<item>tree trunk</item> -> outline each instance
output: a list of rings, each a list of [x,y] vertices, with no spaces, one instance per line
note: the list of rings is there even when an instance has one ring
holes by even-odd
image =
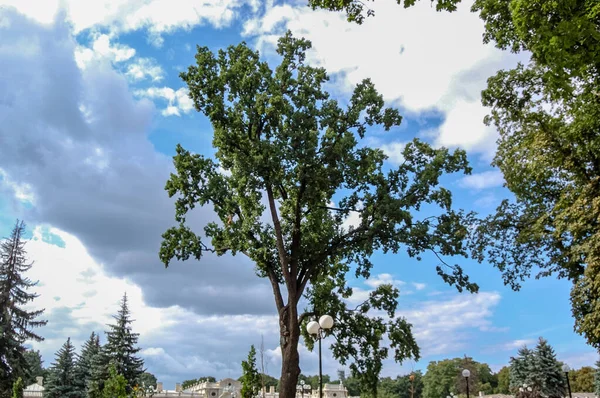
[[[300,372],[298,346],[300,335],[300,331],[298,322],[297,309],[295,305],[284,307],[280,316],[280,331],[282,358],[282,368],[279,392],[279,398],[294,398],[296,395],[296,390],[298,379]]]

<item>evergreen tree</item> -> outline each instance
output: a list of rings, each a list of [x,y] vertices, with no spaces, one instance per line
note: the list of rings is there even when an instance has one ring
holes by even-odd
[[[523,347],[518,350],[518,357],[511,357],[510,362],[509,370],[510,390],[515,393],[524,384],[531,384],[530,372],[533,366],[534,358],[534,353],[524,345]]]
[[[24,307],[39,296],[27,291],[38,284],[23,276],[32,267],[32,263],[27,261],[23,238],[25,223],[17,221],[12,231],[11,236],[0,243],[0,397],[6,397],[10,396],[13,383],[20,377],[26,377],[28,368],[25,356],[26,349],[23,344],[28,340],[43,341],[42,337],[33,332],[33,328],[45,325],[46,321],[36,319],[43,314],[44,310],[27,311]]]
[[[550,398],[557,398],[564,397],[566,393],[566,381],[560,365],[557,359],[553,348],[548,344],[547,340],[540,337],[539,341],[536,347],[535,354],[535,372],[533,379],[543,395]]]
[[[75,379],[75,362],[76,356],[74,347],[69,337],[56,354],[56,362],[52,366],[48,380],[45,384],[44,398],[80,398],[82,394],[78,391]]]
[[[36,382],[36,378],[39,376],[46,378],[49,370],[43,368],[43,362],[40,351],[27,350],[25,353],[25,357],[27,364],[27,368],[28,372],[26,378],[24,378],[24,385],[27,386]]]
[[[92,369],[95,357],[99,354],[100,347],[99,336],[92,332],[90,338],[85,342],[80,354],[76,363],[74,372],[76,385],[78,390],[82,396],[85,396],[88,389],[92,376]]]
[[[23,398],[24,392],[24,387],[23,380],[20,376],[15,382],[13,385],[12,394],[12,398]]]
[[[118,375],[122,375],[127,382],[126,389],[129,394],[132,390],[145,370],[143,360],[135,355],[142,349],[136,346],[139,334],[132,332],[131,325],[133,321],[130,316],[130,312],[127,302],[127,294],[123,296],[118,314],[114,316],[116,323],[109,326],[110,330],[106,332],[107,340],[106,344],[101,348],[99,354],[94,362],[92,374],[92,379],[95,383],[92,388],[103,389],[103,381],[109,377],[108,368],[109,364],[113,364]]]
[[[242,369],[243,373],[242,377],[242,381],[241,398],[252,398],[257,397],[259,393],[261,388],[261,377],[256,367],[256,351],[254,345],[251,345],[247,361],[242,361]]]

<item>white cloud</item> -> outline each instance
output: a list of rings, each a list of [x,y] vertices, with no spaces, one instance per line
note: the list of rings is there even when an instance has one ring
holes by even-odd
[[[388,273],[382,273],[368,279],[365,282],[366,285],[372,288],[376,288],[381,285],[386,284],[391,284],[396,287],[401,286],[406,284],[406,282],[396,279],[392,275]]]
[[[503,344],[499,346],[500,349],[506,351],[512,351],[517,350],[524,346],[529,346],[533,344],[535,344],[536,340],[534,339],[519,339],[511,341],[510,341]]]
[[[137,91],[137,95],[153,99],[162,99],[167,101],[167,107],[161,113],[165,116],[181,116],[182,112],[186,114],[191,112],[194,108],[193,102],[189,96],[189,92],[187,88],[180,88],[177,90],[167,87],[151,87],[147,89]]]
[[[383,151],[389,158],[388,160],[395,165],[399,165],[404,162],[403,151],[407,144],[403,142],[393,142],[391,143],[385,144],[380,147]]]
[[[177,29],[187,29],[204,24],[210,24],[216,27],[221,27],[230,24],[239,9],[245,4],[249,4],[254,11],[258,8],[259,2],[255,0],[210,0],[206,1],[190,0],[181,0],[174,3],[169,0],[102,0],[90,2],[84,2],[77,0],[45,0],[41,3],[37,0],[2,0],[2,4],[15,7],[22,13],[42,23],[48,24],[53,22],[54,17],[61,7],[65,7],[67,17],[71,20],[76,34],[90,28],[107,28],[113,33],[125,33],[142,29],[148,29],[150,40],[159,45],[162,43],[162,34],[171,32]]]
[[[486,171],[465,176],[459,181],[459,185],[463,187],[479,190],[501,186],[503,185],[504,181],[503,175],[501,171],[497,170],[492,170],[490,171]]]
[[[128,46],[117,43],[111,43],[111,37],[106,34],[97,34],[94,38],[90,47],[80,46],[82,45],[77,46],[75,53],[75,58],[78,66],[82,69],[86,68],[91,62],[107,61],[114,63],[119,63],[127,61],[134,57],[136,53],[136,50]]]
[[[32,188],[30,184],[26,183],[22,183],[15,181],[10,177],[6,171],[0,168],[0,186],[4,186],[13,194],[15,199],[25,203],[35,204],[35,196]]]
[[[157,64],[155,60],[150,58],[139,58],[128,65],[127,68],[126,75],[134,80],[142,80],[148,78],[154,82],[162,81],[164,72],[161,66]]]
[[[425,289],[427,285],[425,283],[421,283],[413,282],[412,284],[415,288],[415,289],[419,291]]]

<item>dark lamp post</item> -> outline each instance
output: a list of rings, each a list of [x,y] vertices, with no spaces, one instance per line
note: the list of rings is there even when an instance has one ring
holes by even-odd
[[[462,372],[462,376],[465,378],[466,382],[466,390],[467,398],[469,398],[469,382],[470,372],[468,369],[464,369]]]
[[[565,373],[567,384],[569,396],[569,398],[572,398],[572,396],[569,378],[569,373],[570,369],[568,365],[566,364],[565,363],[562,367],[563,372]]]

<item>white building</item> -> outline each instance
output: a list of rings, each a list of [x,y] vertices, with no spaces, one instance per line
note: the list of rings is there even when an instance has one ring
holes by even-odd
[[[31,398],[42,397],[44,389],[43,384],[43,377],[36,377],[36,383],[32,384],[28,386],[24,389],[24,398]]]

